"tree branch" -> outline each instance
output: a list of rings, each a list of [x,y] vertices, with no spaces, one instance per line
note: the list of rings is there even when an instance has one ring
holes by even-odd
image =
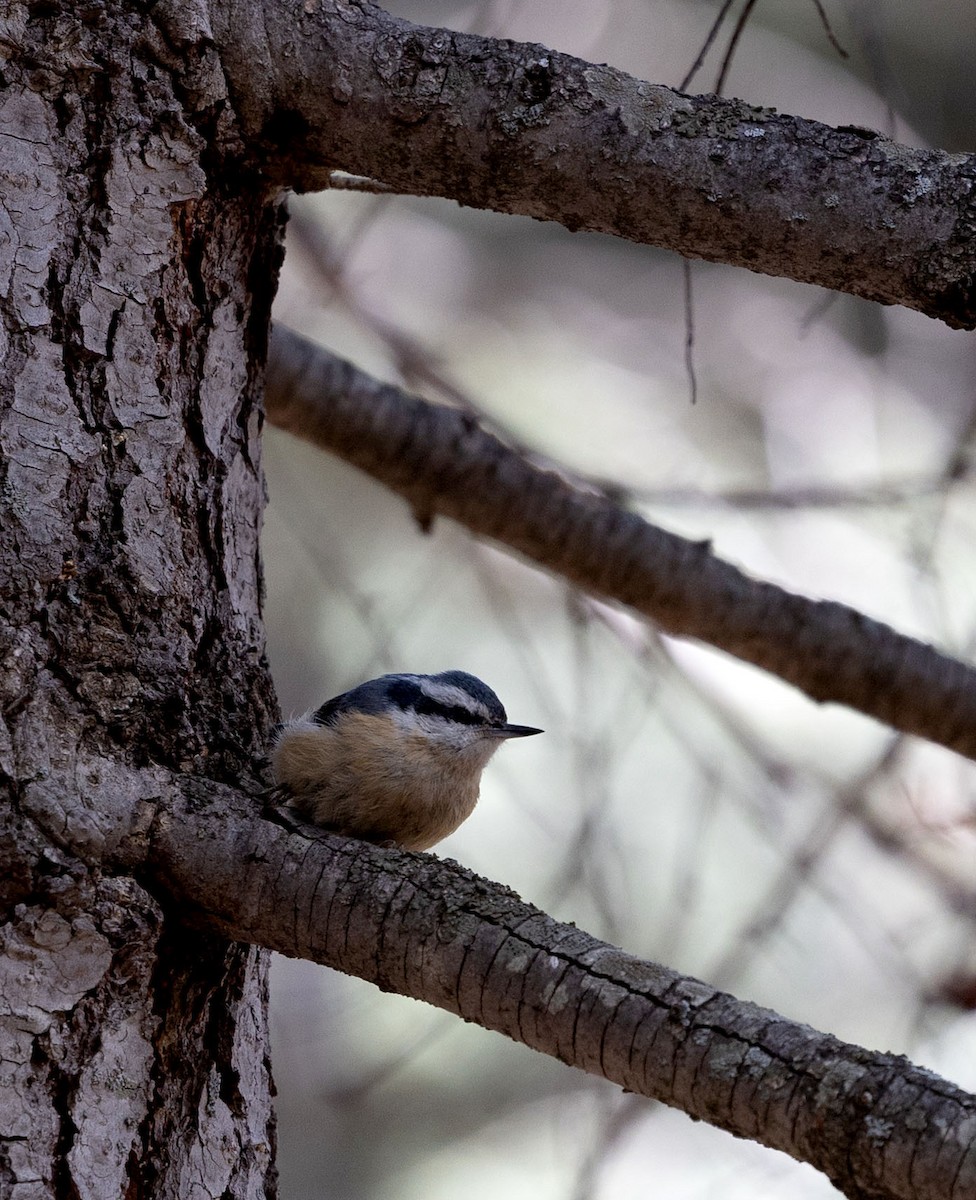
[[[390,850],[312,830],[298,832],[254,815],[254,800],[203,781],[185,785],[182,803],[157,820],[148,861],[153,878],[196,922],[223,935],[321,963],[439,1007],[644,1096],[662,1101],[741,1137],[754,1139],[817,1167],[851,1200],[961,1200],[976,1193],[976,1098],[897,1056],[863,1050],[621,951],[528,905],[508,889],[477,876],[448,859]]]
[[[976,670],[840,603],[813,600],[751,578],[714,555],[708,543],[694,542],[659,529],[601,495],[581,492],[556,475],[536,467],[479,427],[470,415],[431,404],[378,381],[280,325],[273,332],[268,365],[267,404],[269,421],[351,462],[406,498],[424,524],[436,514],[451,517],[477,534],[497,540],[591,592],[625,603],[673,634],[697,638],[778,675],[818,701],[840,702],[894,727],[976,759]]]
[[[713,96],[688,96],[543,47],[411,25],[362,0],[271,0],[226,4],[227,24],[214,30],[240,114],[270,174],[282,185],[303,191],[323,188],[336,168],[378,181],[399,192],[450,197],[466,205],[557,221],[572,230],[601,231],[679,252],[917,309],[955,327],[976,327],[976,239],[976,158],[911,148],[855,126],[838,128]]]

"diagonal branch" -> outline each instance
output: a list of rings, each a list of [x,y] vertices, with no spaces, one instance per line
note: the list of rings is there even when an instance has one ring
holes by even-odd
[[[152,881],[207,928],[293,956],[304,957],[446,1010],[565,1062],[813,1165],[853,1200],[959,1200],[976,1194],[976,1098],[900,1057],[860,1049],[652,963],[642,961],[540,912],[501,885],[480,878],[448,859],[384,849],[315,831],[298,832],[255,815],[252,800],[203,781],[185,785],[183,801],[156,824],[148,864]]]
[[[479,427],[470,415],[431,404],[378,381],[289,330],[277,326],[273,335],[268,367],[267,405],[269,420],[357,466],[406,498],[424,523],[436,514],[451,517],[477,534],[497,540],[591,592],[625,603],[673,634],[697,638],[778,675],[818,701],[840,702],[894,727],[976,758],[976,670],[843,604],[813,600],[751,578],[714,555],[708,543],[694,542],[657,528],[604,496],[580,491],[552,473],[537,468]]]
[[[976,327],[976,240],[976,157],[901,146],[869,130],[827,125],[713,96],[690,96],[536,45],[410,25],[365,0],[238,0],[213,13],[215,39],[254,151],[276,183],[299,190],[322,189],[336,168],[377,180],[397,192],[450,197],[466,205],[557,221],[570,229],[607,232],[632,240],[920,310],[953,326]]]

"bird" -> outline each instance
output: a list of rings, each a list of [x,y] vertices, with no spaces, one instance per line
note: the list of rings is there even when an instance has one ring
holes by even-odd
[[[273,735],[270,756],[275,781],[288,797],[289,806],[314,825],[371,842],[413,850],[426,850],[449,835],[471,814],[478,800],[482,769],[504,740],[538,735],[542,729],[508,723],[505,709],[494,691],[477,677],[459,669],[433,674],[388,674],[372,679],[277,727]]]

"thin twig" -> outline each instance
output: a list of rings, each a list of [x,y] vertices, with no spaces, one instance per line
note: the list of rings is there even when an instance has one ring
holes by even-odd
[[[812,599],[756,579],[713,554],[710,544],[673,535],[600,495],[571,486],[555,473],[543,472],[477,425],[469,414],[430,404],[376,380],[287,330],[277,328],[270,347],[267,399],[271,421],[343,457],[403,495],[423,523],[438,515],[453,518],[478,534],[503,543],[590,592],[632,608],[675,635],[700,639],[781,677],[817,700],[844,703],[904,732],[924,737],[976,759],[976,672],[971,666],[846,605]]]
[[[820,485],[801,485],[777,489],[761,488],[728,489],[714,492],[692,487],[648,488],[635,487],[617,488],[613,494],[618,503],[662,506],[666,507],[731,508],[751,511],[814,510],[853,508],[882,508],[903,506],[944,492],[953,480],[947,481],[942,472],[896,481],[859,485],[830,484]],[[611,484],[598,478],[589,480],[596,491],[611,493]],[[968,467],[960,478],[968,477]]]
[[[849,58],[849,54],[842,46],[833,31],[825,10],[820,0],[812,0],[818,14],[828,40],[839,56],[845,60]]]
[[[693,64],[676,88],[680,92],[685,92],[702,65],[706,56],[714,41],[732,5],[733,0],[724,0],[722,5]]]
[[[684,363],[689,383],[690,401],[692,405],[696,404],[698,391],[694,357],[695,330],[692,265],[686,258],[683,263],[685,343],[684,348]]]
[[[346,190],[376,194],[390,194],[396,190],[386,184],[372,178],[339,172],[332,172],[329,177],[329,187],[333,190]]]
[[[738,19],[724,57],[714,90],[716,95],[722,95],[728,72],[739,40],[756,4],[756,0],[746,0],[746,3]]]

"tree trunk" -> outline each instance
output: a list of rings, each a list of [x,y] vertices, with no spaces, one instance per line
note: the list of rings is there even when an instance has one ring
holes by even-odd
[[[256,775],[275,707],[263,652],[258,535],[263,498],[258,391],[282,238],[276,188],[314,184],[336,168],[367,171],[389,187],[443,195],[648,241],[660,235],[662,208],[676,215],[664,241],[685,252],[786,271],[973,326],[969,162],[933,153],[909,154],[885,140],[793,122],[727,102],[692,101],[539,48],[411,29],[361,0],[151,5],[9,2],[0,18],[0,304],[4,319],[0,376],[0,713],[0,1197],[265,1197],[275,1192],[267,1011],[267,948],[305,955],[434,1004],[815,1165],[852,1197],[944,1200],[973,1194],[976,1098],[901,1061],[837,1043],[607,947],[522,905],[505,889],[430,860],[264,821]],[[618,513],[573,501],[575,550],[563,521],[530,521],[515,497],[504,539],[580,581],[648,611],[654,534],[630,521],[633,538],[609,540]],[[902,639],[877,671],[885,692],[869,711],[928,737],[945,694],[956,707],[944,741],[972,755],[973,673]],[[820,147],[791,178],[801,196],[828,150],[842,196],[807,226],[788,204],[751,202],[745,183],[763,163],[773,183],[793,144]],[[716,573],[714,606],[748,619],[745,582],[733,594],[705,546],[682,551],[688,575],[663,596],[678,632],[704,633],[691,572]],[[350,456],[396,482],[376,408],[336,439]],[[894,250],[875,278],[858,270],[859,199],[881,206],[870,226]],[[795,678],[782,645],[756,640],[733,621],[726,647]],[[645,202],[589,211],[582,204],[632,167]],[[892,632],[821,605],[857,651]],[[437,496],[407,490],[420,511],[471,512],[441,482]],[[948,688],[905,717],[905,697],[931,674]],[[538,147],[585,115],[573,157]],[[839,256],[820,243],[845,213],[857,237]],[[854,688],[814,680],[810,693],[856,703]],[[476,440],[467,419],[456,428],[457,467]],[[335,427],[300,396],[304,429]],[[926,171],[939,180],[922,199],[907,186]],[[802,631],[787,620],[775,637],[803,648]],[[525,484],[545,500],[555,494],[536,471]],[[691,162],[692,174],[676,189],[671,165]],[[709,202],[685,221],[689,189]],[[573,165],[600,159],[611,182]],[[737,198],[716,215],[713,198],[731,187]]]
[[[173,45],[145,16],[118,6],[11,6],[0,20],[5,60],[0,105],[3,223],[0,235],[4,344],[0,390],[0,476],[2,480],[0,770],[5,796],[0,864],[3,919],[0,988],[0,1194],[15,1196],[264,1196],[273,1191],[273,1127],[267,1047],[267,953],[185,930],[137,878],[100,873],[108,855],[144,835],[152,809],[182,775],[238,780],[259,751],[272,704],[259,614],[258,533],[262,501],[257,384],[280,251],[281,217],[260,177],[242,161],[215,54],[204,40]]]

